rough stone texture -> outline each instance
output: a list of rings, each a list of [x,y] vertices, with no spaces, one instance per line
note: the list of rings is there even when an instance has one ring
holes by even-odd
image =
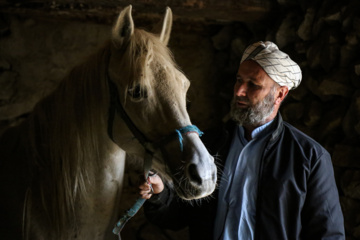
[[[1,38],[0,52],[5,66],[11,66],[11,71],[7,70],[0,71],[0,82],[2,95],[0,97],[0,120],[13,119],[32,110],[35,104],[43,97],[51,92],[70,69],[83,58],[96,50],[102,42],[108,39],[110,27],[101,25],[91,24],[76,22],[66,22],[44,21],[32,19],[23,19],[19,17],[12,17],[10,27],[12,33],[7,36]],[[13,89],[6,90],[5,87],[10,85],[9,80],[13,79],[12,83]],[[15,95],[10,91],[17,91]],[[11,100],[8,96],[12,96]],[[6,103],[2,102],[6,99]]]
[[[360,200],[360,173],[359,169],[358,171],[349,170],[344,173],[344,178],[343,178],[341,183],[342,189],[347,196],[354,199]]]
[[[311,8],[308,8],[304,17],[304,19],[299,28],[297,32],[298,35],[302,40],[307,41],[311,39],[312,37],[312,28],[313,22],[315,18],[315,9]]]
[[[305,1],[281,0],[269,13],[266,19],[259,19],[257,10],[252,21],[243,17],[234,20],[234,16],[228,17],[226,21],[218,15],[208,18],[212,11],[208,9],[209,1],[193,0],[173,3],[177,4],[173,10],[176,16],[170,46],[179,65],[191,81],[191,87],[188,94],[190,115],[194,123],[203,129],[213,126],[227,116],[236,72],[244,48],[250,43],[261,40],[269,40],[277,42],[293,59],[299,63],[303,71],[303,79],[301,85],[290,93],[281,109],[284,119],[321,143],[331,153],[345,219],[347,239],[360,239],[360,94],[360,42],[360,2],[356,0],[337,1],[333,0],[309,0]],[[41,9],[27,8],[20,9],[13,6],[4,14],[0,16],[0,132],[5,128],[21,121],[39,99],[53,90],[67,71],[81,59],[101,45],[108,37],[110,27],[115,16],[114,11],[108,12],[106,1],[102,10],[96,4],[87,8],[76,5],[73,11],[60,10],[61,3],[51,5],[56,12],[46,13]],[[140,212],[127,226],[124,232],[125,239],[187,239],[186,230],[179,232],[164,231],[151,225]],[[157,13],[163,11],[149,1],[138,1],[133,8],[142,7],[142,14],[137,12],[135,22],[149,29],[161,18],[162,14],[150,14],[151,10]],[[137,193],[137,184],[132,180],[138,173],[130,167],[127,174],[127,186],[124,190],[125,202],[130,206]],[[199,9],[208,14],[196,17],[191,9]],[[230,1],[225,1],[223,7],[231,7]],[[229,11],[228,15],[235,13]]]
[[[49,17],[57,17],[69,19],[73,19],[111,23],[111,18],[116,15],[123,8],[130,4],[134,7],[134,12],[140,14],[137,16],[147,16],[158,17],[158,12],[164,12],[165,7],[169,6],[174,10],[176,18],[188,19],[224,21],[242,21],[257,20],[263,18],[273,6],[274,1],[270,0],[237,0],[239,1],[227,0],[218,1],[210,0],[169,0],[165,1],[145,0],[127,1],[129,0],[84,0],[80,1],[66,0],[58,0],[54,1],[40,0],[35,1],[29,0],[24,0],[20,1],[4,1],[0,2],[1,12],[39,15]]]
[[[345,168],[348,167],[352,169],[359,169],[360,167],[360,160],[359,162],[360,156],[360,148],[355,145],[355,146],[348,145],[342,144],[336,144],[333,153],[333,164],[337,167],[341,167]]]

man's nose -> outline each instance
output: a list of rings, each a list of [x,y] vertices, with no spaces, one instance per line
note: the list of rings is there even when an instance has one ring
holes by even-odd
[[[246,93],[247,89],[245,85],[246,84],[241,84],[237,83],[236,85],[235,83],[234,90],[234,95],[237,96],[246,96]]]

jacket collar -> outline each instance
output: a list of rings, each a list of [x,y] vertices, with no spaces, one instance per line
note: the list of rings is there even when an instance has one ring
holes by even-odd
[[[283,124],[283,120],[281,115],[279,111],[273,121],[269,127],[273,129],[273,133],[271,135],[269,142],[269,144],[271,144],[277,140],[282,131],[284,127]],[[228,134],[227,135],[228,140],[226,141],[231,141],[231,140],[233,137],[235,130],[236,126],[239,126],[232,120],[231,120],[226,123],[225,124],[225,129],[226,129]]]
[[[279,137],[279,136],[283,130],[284,126],[283,125],[283,120],[281,115],[280,112],[278,112],[274,120],[271,124],[271,128],[275,129],[274,130],[269,141],[269,144],[271,144],[276,141]]]

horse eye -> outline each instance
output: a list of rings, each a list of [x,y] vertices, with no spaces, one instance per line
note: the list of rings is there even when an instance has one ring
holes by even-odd
[[[146,89],[142,89],[139,84],[135,86],[128,89],[128,94],[134,99],[147,98],[147,93]]]

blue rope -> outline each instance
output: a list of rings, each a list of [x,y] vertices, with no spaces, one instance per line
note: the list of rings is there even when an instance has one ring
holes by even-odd
[[[120,234],[121,230],[130,219],[132,217],[137,213],[146,200],[141,198],[139,198],[131,208],[127,210],[125,214],[121,217],[115,225],[113,229],[113,233],[119,236],[119,239],[121,239]],[[183,139],[182,135],[191,132],[195,132],[201,137],[203,134],[203,132],[199,130],[197,126],[193,125],[189,125],[182,128],[178,129],[175,130],[178,135],[180,146],[181,151],[183,151]],[[144,165],[145,179],[147,179],[149,175],[149,171],[151,167],[152,159],[152,154],[151,154],[147,152],[146,157],[145,155]]]
[[[197,134],[201,137],[203,134],[203,132],[199,130],[199,128],[197,126],[193,125],[189,125],[182,128],[174,130],[177,132],[179,140],[180,146],[181,151],[183,151],[183,139],[182,134],[185,134],[189,132],[194,132],[199,133]]]
[[[113,230],[113,233],[120,236],[120,232],[125,225],[128,221],[131,218],[135,215],[142,206],[146,200],[146,199],[139,198],[131,208],[122,216],[116,224]]]

